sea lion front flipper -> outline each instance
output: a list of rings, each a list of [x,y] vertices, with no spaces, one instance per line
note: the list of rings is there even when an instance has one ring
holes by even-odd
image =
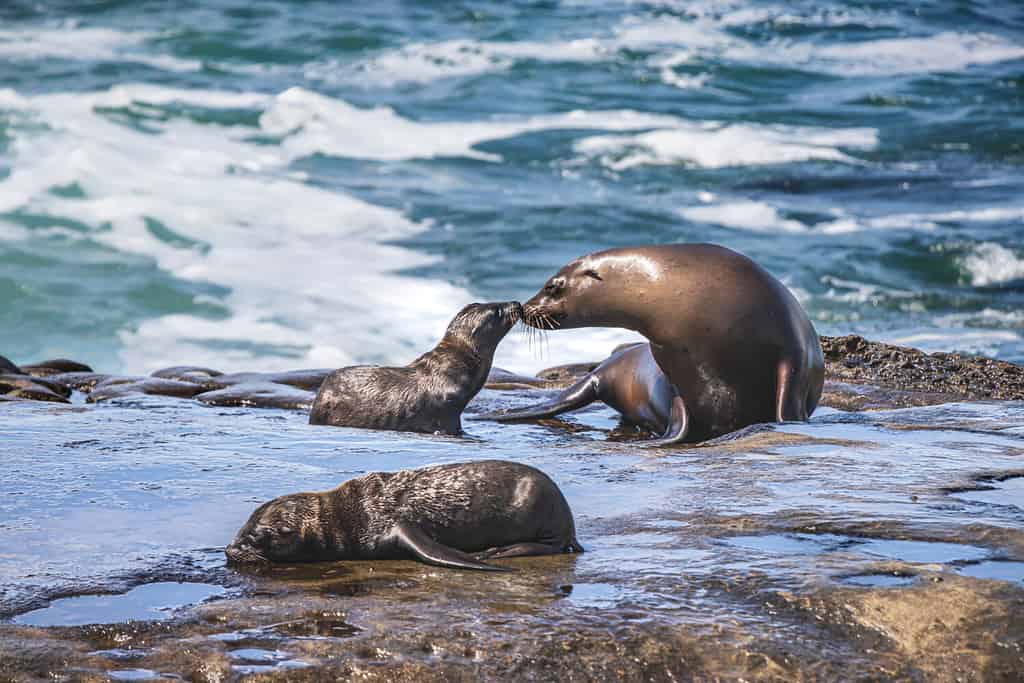
[[[643,446],[656,447],[672,445],[683,442],[688,432],[689,422],[688,413],[683,398],[677,394],[672,400],[668,426],[664,434],[658,439],[651,441],[644,442]]]
[[[778,362],[777,374],[776,422],[793,421],[808,421],[808,414],[805,392],[800,392],[798,388],[801,373],[792,361],[784,359]]]
[[[400,547],[410,553],[422,562],[433,565],[452,568],[488,571],[513,571],[508,568],[491,565],[480,562],[471,556],[456,549],[439,543],[431,538],[418,527],[406,522],[398,522],[393,529],[393,533]]]
[[[508,421],[550,418],[562,413],[580,409],[599,399],[598,392],[598,378],[592,374],[586,376],[575,384],[566,389],[551,401],[519,409],[481,414],[470,417],[469,419],[480,420]]]

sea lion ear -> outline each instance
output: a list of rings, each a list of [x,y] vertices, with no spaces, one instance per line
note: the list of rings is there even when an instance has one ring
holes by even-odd
[[[421,529],[415,525],[407,522],[398,522],[392,530],[392,534],[399,547],[405,550],[424,563],[439,566],[452,568],[491,571],[512,571],[507,568],[483,563],[457,549],[441,544],[431,538]]]

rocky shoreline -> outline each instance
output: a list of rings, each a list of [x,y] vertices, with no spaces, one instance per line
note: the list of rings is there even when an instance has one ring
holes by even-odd
[[[941,352],[929,354],[917,349],[870,341],[858,335],[820,337],[826,362],[826,384],[820,405],[846,410],[867,410],[928,405],[967,400],[1024,400],[1024,366],[984,357]],[[226,374],[207,368],[180,366],[160,370],[149,376],[121,376],[98,374],[86,365],[64,359],[49,360],[20,367],[0,355],[0,400],[27,400],[67,402],[73,390],[85,393],[89,403],[140,395],[154,395],[189,398],[214,406],[264,407],[307,410],[328,369],[270,373],[243,372]],[[544,369],[535,376],[520,375],[498,368],[493,368],[486,387],[493,389],[562,388],[594,369],[600,361],[590,361]]]

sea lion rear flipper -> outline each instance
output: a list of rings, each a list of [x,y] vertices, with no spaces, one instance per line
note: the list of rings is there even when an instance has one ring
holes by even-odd
[[[668,427],[662,437],[656,440],[644,442],[645,446],[657,447],[677,444],[683,442],[688,432],[689,422],[688,413],[683,398],[677,394],[672,400],[671,408]]]
[[[778,363],[777,374],[776,422],[793,421],[808,421],[807,401],[804,392],[799,391],[799,386],[801,379],[801,374],[791,361],[784,359]]]
[[[565,544],[546,544],[538,542],[525,542],[512,545],[492,548],[474,555],[475,559],[489,559],[560,554],[564,552]]]
[[[592,374],[585,377],[559,394],[556,398],[551,401],[524,408],[507,411],[481,414],[470,417],[469,419],[482,420],[506,421],[540,419],[552,417],[562,413],[579,409],[599,399],[597,377]]]
[[[491,571],[512,571],[511,569],[483,563],[478,561],[471,556],[456,549],[439,543],[431,538],[418,527],[406,522],[400,522],[395,525],[393,532],[399,546],[413,555],[422,562],[433,565],[452,568]]]

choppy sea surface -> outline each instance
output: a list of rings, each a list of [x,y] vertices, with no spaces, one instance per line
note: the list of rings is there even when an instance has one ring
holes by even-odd
[[[1021,282],[1024,278],[1024,8],[1018,2],[646,2],[454,3],[211,2],[111,2],[5,2],[0,9],[0,352],[15,358],[70,355],[104,368],[142,371],[186,361],[231,370],[406,361],[434,342],[451,314],[467,301],[526,298],[566,260],[600,248],[650,242],[715,241],[742,250],[794,289],[823,333],[850,330],[934,349],[961,349],[1024,360]],[[525,370],[607,348],[609,333],[560,334],[542,360],[513,339],[503,346],[498,362]]]
[[[144,373],[179,363],[242,371],[407,362],[435,344],[450,317],[468,301],[526,299],[564,262],[597,249],[642,243],[712,240],[751,255],[792,288],[822,334],[849,333],[934,350],[960,350],[1024,362],[1024,4],[1017,2],[675,1],[359,3],[217,0],[172,3],[111,0],[32,2],[0,2],[0,353],[20,363],[63,355],[107,372]],[[207,580],[240,590],[222,571],[222,548],[258,501],[299,489],[325,489],[361,472],[488,457],[516,459],[540,466],[564,487],[589,553],[549,571],[575,589],[557,604],[586,612],[630,605],[656,621],[713,622],[726,616],[767,632],[779,624],[757,610],[759,587],[733,597],[709,597],[713,579],[757,575],[774,591],[871,572],[872,562],[935,563],[952,573],[1020,583],[1022,548],[976,531],[979,525],[1019,532],[1024,525],[1020,479],[952,497],[980,476],[1023,471],[1020,405],[981,403],[855,417],[827,409],[780,441],[697,457],[657,456],[603,439],[614,415],[602,408],[575,418],[578,434],[541,426],[468,424],[469,440],[310,428],[298,412],[209,408],[168,398],[89,406],[0,405],[0,619],[43,606],[55,596],[127,590],[142,583]],[[553,332],[542,347],[513,331],[499,349],[495,364],[519,372],[601,357],[630,334],[613,329]],[[483,392],[482,404],[526,403],[531,397]]]

